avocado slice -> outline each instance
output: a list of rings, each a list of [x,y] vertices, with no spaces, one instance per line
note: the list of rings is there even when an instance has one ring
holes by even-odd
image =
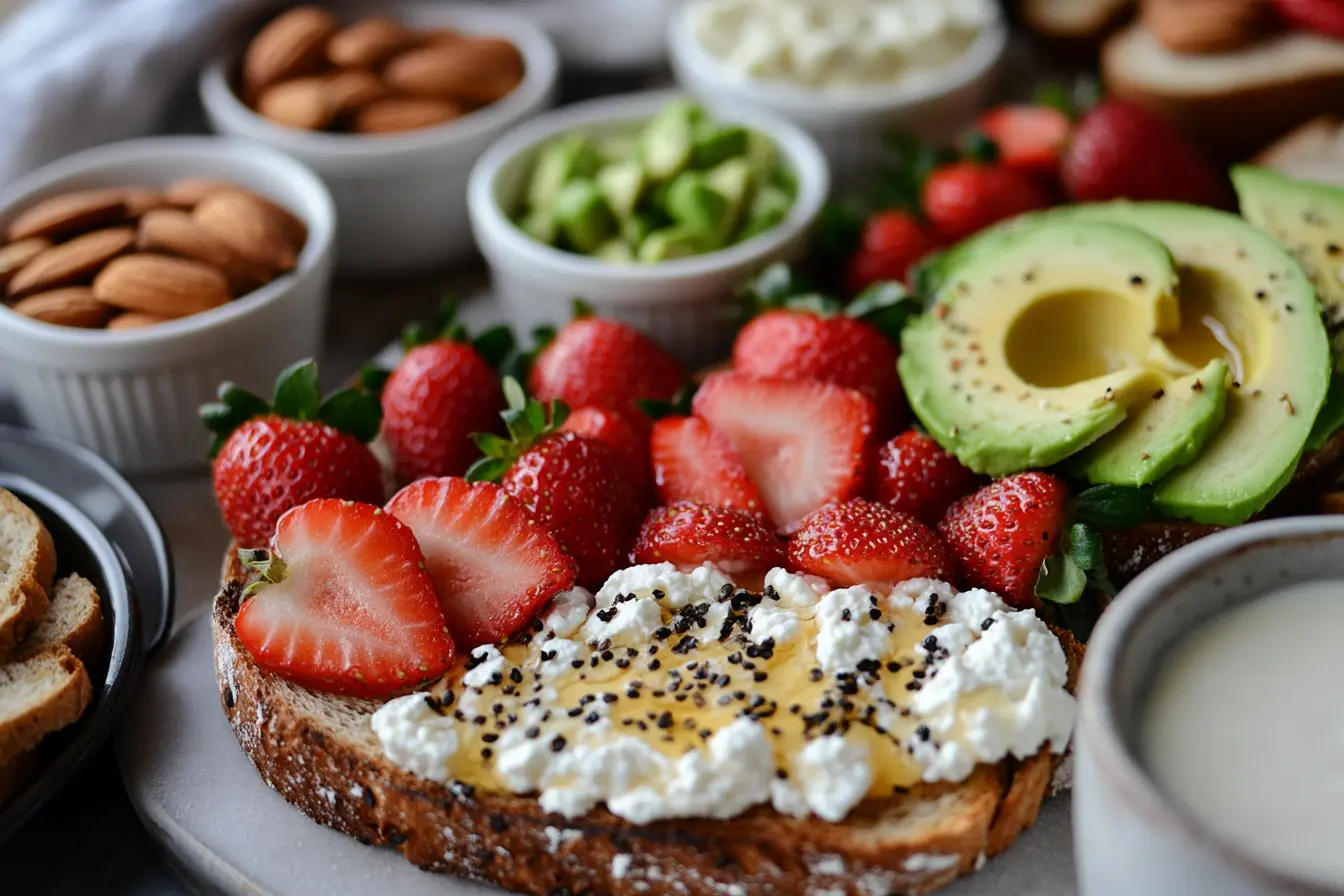
[[[793,205],[793,198],[777,187],[767,185],[756,190],[747,213],[745,224],[738,236],[738,240],[745,240],[771,229],[786,219]]]
[[[570,134],[550,143],[540,151],[528,185],[526,200],[528,207],[534,210],[550,208],[558,199],[562,188],[574,179],[593,177],[601,166],[601,158],[595,145],[589,138],[581,134]]]
[[[557,223],[551,209],[547,208],[538,208],[530,211],[518,221],[518,227],[534,239],[548,245],[554,245],[559,233]]]
[[[1114,431],[1077,455],[1070,463],[1075,472],[1092,483],[1141,487],[1150,485],[1172,471],[1194,462],[1224,420],[1229,369],[1224,359],[1213,359],[1201,370],[1173,380],[1136,408],[1130,417]]]
[[[994,476],[1054,465],[1107,434],[1123,422],[1129,407],[1151,396],[1169,377],[1149,361],[1154,334],[1171,328],[1178,319],[1176,292],[1178,273],[1171,255],[1159,241],[1131,226],[1048,220],[1016,228],[1012,238],[965,255],[966,263],[949,268],[929,312],[906,326],[898,368],[912,408],[930,434],[972,470]]]
[[[638,249],[638,261],[652,263],[693,256],[706,250],[698,234],[686,228],[674,226],[656,231],[648,235]]]
[[[697,238],[702,246],[720,246],[725,238],[724,230],[730,211],[730,201],[710,185],[705,175],[699,172],[687,171],[677,176],[669,185],[664,200],[666,211],[677,224]]]
[[[644,212],[637,212],[618,221],[621,238],[630,246],[637,251],[648,235],[659,228],[663,222],[656,219],[654,215]]]
[[[1227,396],[1225,421],[1195,461],[1157,482],[1154,492],[1156,506],[1166,514],[1212,525],[1239,525],[1263,508],[1290,480],[1326,394],[1331,371],[1329,347],[1312,284],[1295,260],[1269,237],[1235,215],[1177,203],[1114,203],[1062,209],[1058,214],[1064,221],[1117,223],[1138,228],[1165,242],[1181,268],[1181,307],[1188,331],[1197,316],[1214,318],[1243,356]]]
[[[616,232],[616,222],[607,206],[601,190],[593,180],[574,180],[563,187],[554,204],[554,216],[560,231],[570,246],[585,254],[592,254]]]
[[[647,183],[642,165],[637,160],[607,164],[597,174],[597,183],[610,208],[618,218],[624,218],[633,214],[642,196]]]
[[[655,180],[668,180],[683,171],[692,161],[696,127],[704,118],[703,109],[688,100],[674,100],[666,105],[645,127],[639,138],[640,153],[649,176]]]
[[[749,132],[742,126],[705,123],[698,128],[693,146],[693,163],[695,167],[702,169],[712,168],[732,158],[746,156],[749,144]]]
[[[593,257],[599,259],[613,263],[633,263],[636,259],[635,253],[626,242],[618,238],[614,238],[604,243],[593,253]]]
[[[749,162],[742,156],[722,162],[706,174],[706,180],[709,186],[726,199],[728,203],[720,228],[720,236],[726,240],[737,230],[752,195],[754,180],[754,172]]]

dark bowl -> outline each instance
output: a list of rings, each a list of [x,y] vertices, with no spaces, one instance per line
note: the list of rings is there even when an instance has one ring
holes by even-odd
[[[108,737],[140,672],[144,654],[138,610],[123,557],[89,517],[64,498],[25,477],[0,472],[0,487],[10,490],[38,515],[51,533],[56,548],[59,578],[75,571],[90,581],[100,593],[106,633],[101,657],[87,668],[93,685],[93,700],[78,722],[46,738],[38,748],[42,767],[30,785],[0,812],[0,844],[7,839],[93,755]]]

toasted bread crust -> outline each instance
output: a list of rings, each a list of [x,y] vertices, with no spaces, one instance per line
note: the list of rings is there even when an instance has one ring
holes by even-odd
[[[46,613],[49,605],[47,592],[52,587],[56,569],[56,551],[51,535],[34,513],[15,496],[0,488],[0,513],[25,515],[36,528],[35,549],[30,556],[17,559],[25,565],[17,571],[13,580],[19,592],[14,596],[8,613],[0,614],[0,659],[8,656],[16,646],[33,631]]]
[[[386,762],[378,752],[348,741],[323,720],[295,705],[283,683],[255,667],[233,630],[244,579],[226,561],[227,578],[212,610],[217,672],[222,704],[241,746],[268,785],[315,820],[369,844],[394,847],[416,866],[544,896],[593,892],[615,896],[713,894],[740,896],[818,892],[867,896],[873,892],[923,894],[945,885],[1009,846],[1033,822],[1050,783],[1055,758],[1045,750],[1025,761],[980,768],[961,785],[920,785],[909,795],[865,802],[843,824],[794,819],[761,807],[730,820],[693,819],[634,825],[602,810],[574,819],[543,812],[535,799],[480,793],[419,778]],[[919,826],[919,837],[885,833],[900,822],[954,796],[956,809]],[[1076,644],[1066,650],[1073,662],[1079,654]]]
[[[5,764],[15,760],[20,754],[36,747],[45,736],[77,721],[92,698],[92,683],[84,666],[74,654],[63,645],[58,645],[39,655],[23,662],[34,662],[48,659],[63,675],[59,686],[46,700],[32,705],[0,727],[0,764]]]

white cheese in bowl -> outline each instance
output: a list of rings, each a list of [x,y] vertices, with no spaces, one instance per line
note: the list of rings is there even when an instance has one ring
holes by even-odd
[[[962,56],[983,30],[1000,20],[996,0],[694,0],[688,12],[694,34],[707,51],[727,68],[745,77],[822,89],[882,86],[932,75]]]

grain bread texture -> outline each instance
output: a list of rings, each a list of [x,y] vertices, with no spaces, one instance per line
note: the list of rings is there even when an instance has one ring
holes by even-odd
[[[236,637],[233,624],[246,578],[226,560],[226,582],[213,607],[216,669],[222,704],[242,748],[268,785],[315,820],[369,844],[394,847],[416,866],[542,896],[590,892],[624,896],[800,894],[922,894],[941,888],[1008,847],[1032,824],[1051,785],[1057,758],[1045,750],[1027,760],[980,767],[961,784],[920,785],[904,796],[864,802],[841,824],[784,816],[762,807],[728,820],[690,819],[635,825],[601,810],[574,819],[543,812],[534,798],[478,793],[460,785],[445,785],[417,777],[387,762],[369,724],[377,703],[315,694],[259,670]],[[1071,669],[1081,661],[1081,647],[1065,638]]]
[[[1134,15],[1138,4],[1135,0],[1022,0],[1019,7],[1022,20],[1035,33],[1049,43],[1054,50],[1076,59],[1094,55],[1108,35]]]
[[[1254,163],[1280,172],[1291,177],[1344,187],[1344,120],[1331,114],[1315,118],[1279,139],[1256,155]]]
[[[56,582],[49,596],[50,607],[36,628],[16,649],[15,658],[24,659],[61,645],[68,647],[83,663],[90,664],[100,652],[103,638],[103,622],[100,597],[92,583],[77,574],[72,574]]]
[[[51,588],[56,566],[55,548],[50,534],[36,514],[8,490],[0,489],[0,658],[7,656],[38,624],[48,608],[47,591]]]
[[[45,736],[75,722],[92,699],[92,685],[85,667],[69,649],[59,645],[28,659],[0,666],[0,767],[13,761],[21,754],[34,748]]]
[[[1344,43],[1302,31],[1271,35],[1240,51],[1195,56],[1170,52],[1143,24],[1134,24],[1109,38],[1102,50],[1102,75],[1111,93],[1145,106],[1178,126],[1217,160],[1241,161],[1305,122],[1322,115],[1344,113]]]

